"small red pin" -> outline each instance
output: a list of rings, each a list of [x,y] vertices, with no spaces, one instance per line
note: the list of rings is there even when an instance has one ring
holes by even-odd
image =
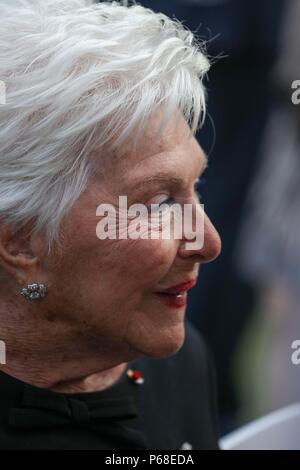
[[[131,382],[135,384],[140,385],[144,383],[144,380],[140,371],[131,369],[128,369],[127,371],[127,375]]]

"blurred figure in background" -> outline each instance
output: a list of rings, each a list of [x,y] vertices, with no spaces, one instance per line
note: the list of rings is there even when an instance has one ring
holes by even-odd
[[[201,188],[202,200],[221,236],[222,242],[222,254],[214,264],[202,267],[198,287],[191,292],[188,313],[192,321],[204,334],[213,352],[217,366],[222,434],[237,426],[235,419],[239,406],[233,384],[232,375],[238,341],[255,305],[255,292],[251,284],[241,278],[235,260],[235,251],[247,194],[257,167],[260,146],[266,123],[272,107],[273,95],[270,86],[270,74],[277,55],[279,30],[284,9],[284,0],[152,0],[140,0],[141,4],[154,10],[161,11],[182,21],[202,39],[207,40],[208,55],[218,59],[209,76],[208,89],[208,112],[211,117],[197,135],[201,145],[212,158],[205,176],[206,184]]]
[[[259,397],[257,392],[252,395],[254,414],[263,414],[300,400],[300,365],[294,364],[291,359],[293,353],[292,344],[300,338],[300,104],[295,102],[295,98],[300,97],[300,92],[291,88],[295,80],[300,80],[300,0],[290,0],[284,20],[281,38],[279,59],[274,70],[273,81],[277,91],[275,105],[269,120],[265,136],[259,172],[250,192],[246,218],[242,232],[238,257],[241,275],[256,288],[260,295],[260,307],[257,312],[261,317],[258,322],[260,331],[264,331],[261,352],[261,357],[257,357],[257,364],[249,384],[249,389],[256,390],[250,385],[256,383],[259,387]],[[250,397],[246,395],[245,399],[249,401]]]

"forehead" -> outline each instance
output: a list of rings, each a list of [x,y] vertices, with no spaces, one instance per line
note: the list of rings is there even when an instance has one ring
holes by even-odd
[[[183,116],[179,113],[174,114],[164,127],[163,130],[158,133],[161,120],[161,113],[156,111],[147,122],[137,142],[135,151],[133,151],[132,144],[130,141],[126,143],[119,153],[120,158],[125,157],[137,162],[141,160],[157,154],[161,154],[165,152],[171,151],[176,147],[185,144],[185,145],[189,144],[190,145],[193,138],[189,127]]]
[[[160,116],[157,114],[151,117],[137,142],[135,148],[129,140],[118,152],[117,151],[107,163],[106,168],[110,172],[114,179],[118,178],[120,187],[124,179],[129,183],[135,184],[137,182],[156,173],[160,173],[166,177],[180,177],[184,180],[193,179],[198,174],[205,169],[207,162],[207,157],[190,131],[190,129],[184,118],[178,114],[171,118],[163,130],[163,131],[157,134],[158,127],[160,123]]]

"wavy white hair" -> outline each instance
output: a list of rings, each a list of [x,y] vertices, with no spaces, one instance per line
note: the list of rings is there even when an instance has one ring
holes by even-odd
[[[34,222],[34,232],[46,233],[50,253],[53,240],[58,238],[60,222],[85,188],[92,170],[90,155],[93,149],[110,148],[117,149],[125,139],[142,132],[145,121],[159,104],[164,110],[164,122],[179,108],[191,126],[192,133],[196,131],[205,113],[205,92],[202,80],[209,67],[209,63],[202,50],[202,44],[179,22],[135,4],[127,6],[126,2],[110,2],[94,3],[88,0],[2,0],[0,28],[0,79],[6,84],[6,104],[0,106],[0,219],[15,232],[28,222]]]

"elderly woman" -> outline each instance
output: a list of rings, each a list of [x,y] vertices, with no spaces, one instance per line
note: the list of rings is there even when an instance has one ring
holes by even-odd
[[[217,449],[212,369],[202,339],[184,320],[188,289],[195,285],[200,265],[214,259],[220,252],[220,238],[199,203],[195,185],[206,167],[206,157],[193,135],[205,111],[203,77],[209,67],[207,59],[189,31],[176,21],[138,5],[126,6],[118,2],[94,4],[85,0],[6,0],[1,5],[0,42],[0,75],[6,94],[0,109],[0,321],[0,337],[6,353],[0,372],[0,449]],[[161,237],[165,211],[153,218],[162,204],[166,207],[190,205],[192,209],[191,229],[180,236]],[[127,228],[134,218],[129,212],[136,203],[149,210],[149,217],[142,216],[134,238]],[[191,243],[197,213],[203,213],[203,244]],[[126,197],[128,209],[120,206],[120,196]],[[98,224],[108,219],[109,231]],[[109,208],[115,208],[115,217],[106,215]]]

